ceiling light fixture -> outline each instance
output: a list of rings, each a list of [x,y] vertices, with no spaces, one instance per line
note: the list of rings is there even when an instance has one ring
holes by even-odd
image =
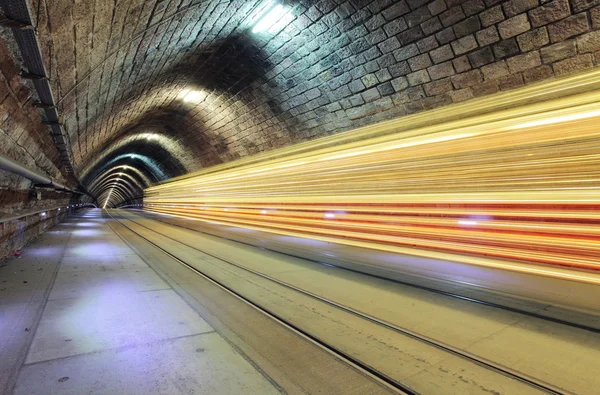
[[[203,95],[201,91],[191,90],[183,97],[183,101],[185,102],[197,104],[202,100]]]
[[[254,27],[252,31],[254,33],[262,32],[268,30],[275,24],[288,12],[289,8],[279,4],[270,8],[267,12],[258,22]]]

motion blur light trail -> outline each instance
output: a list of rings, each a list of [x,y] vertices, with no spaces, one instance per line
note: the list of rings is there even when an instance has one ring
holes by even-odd
[[[206,221],[375,249],[534,273],[549,265],[596,271],[600,269],[600,73],[596,71],[581,75],[374,125],[201,171],[145,190],[146,210]]]

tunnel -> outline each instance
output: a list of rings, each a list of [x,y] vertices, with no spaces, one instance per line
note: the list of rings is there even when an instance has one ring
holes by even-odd
[[[0,394],[382,394],[597,394],[600,387],[600,87],[600,0],[0,0]]]

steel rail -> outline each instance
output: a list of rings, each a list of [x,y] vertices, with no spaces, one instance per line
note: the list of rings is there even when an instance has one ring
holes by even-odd
[[[535,378],[523,374],[510,368],[459,349],[455,347],[421,334],[398,326],[344,305],[302,289],[254,270],[235,263],[227,259],[215,254],[207,252],[195,246],[190,245],[144,225],[130,218],[125,218],[126,220],[155,233],[214,258],[240,269],[260,277],[334,307],[414,339],[459,357],[463,358],[495,372],[514,379],[540,390],[553,394],[563,394],[568,392],[549,383],[543,382]],[[139,234],[119,220],[118,221],[138,235]],[[148,241],[155,244],[145,237],[141,236]],[[178,259],[183,262],[179,257]]]
[[[128,229],[139,237],[171,258],[235,297],[259,311],[290,330],[309,340],[314,344],[332,354],[345,363],[360,371],[364,374],[377,381],[398,393],[409,395],[418,395],[418,392],[402,384],[382,373],[366,365],[359,360],[336,348],[328,344],[273,312],[266,308],[254,302],[227,286],[174,255],[157,244],[153,242],[122,222],[122,220],[116,218],[111,214],[107,212],[109,217]],[[108,223],[109,227],[118,234],[116,230]]]
[[[487,306],[528,316],[576,328],[595,333],[600,333],[600,328],[593,327],[572,322],[520,309],[478,299],[464,296],[441,290],[388,278],[382,276],[359,271],[336,265],[322,262],[301,256],[275,250],[270,248],[264,247],[214,234],[185,226],[175,223],[164,221],[164,219],[158,217],[156,213],[145,211],[141,209],[131,209],[153,214],[153,220],[167,224],[215,237],[253,247],[257,247],[269,251],[284,255],[309,261],[324,266],[333,267],[337,269],[368,276],[373,278],[377,278],[418,289],[450,297]],[[176,217],[169,216],[173,218],[178,218]]]

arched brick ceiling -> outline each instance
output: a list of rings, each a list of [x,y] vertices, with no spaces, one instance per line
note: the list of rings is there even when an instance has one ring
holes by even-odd
[[[254,23],[252,19],[261,13],[261,2],[245,1],[150,1],[128,0],[118,2],[78,1],[72,6],[70,1],[35,1],[31,2],[47,62],[51,64],[50,71],[54,90],[57,94],[61,113],[71,141],[76,168],[85,182],[88,173],[93,173],[106,161],[127,151],[135,152],[141,148],[135,141],[144,141],[143,136],[150,136],[146,156],[174,171],[166,173],[171,176],[195,169],[202,165],[220,162],[225,147],[212,141],[214,137],[203,132],[199,113],[193,113],[194,106],[181,102],[181,91],[191,88],[213,93],[212,105],[225,95],[232,96],[240,90],[242,83],[259,79],[258,70],[248,67],[254,54],[243,52],[256,43],[246,43],[243,36]]]
[[[267,32],[253,33],[252,28],[270,6],[267,0],[220,0],[30,0],[30,4],[53,87],[71,143],[75,167],[84,185],[90,185],[98,176],[118,166],[131,166],[142,172],[145,181],[168,177],[377,121],[456,102],[594,66],[600,60],[599,11],[592,0],[397,0],[319,0],[278,1],[290,8],[285,17]],[[145,165],[127,155],[137,154],[147,159]],[[190,91],[198,92],[192,101],[183,100]],[[152,174],[155,168],[161,169],[161,175]]]

